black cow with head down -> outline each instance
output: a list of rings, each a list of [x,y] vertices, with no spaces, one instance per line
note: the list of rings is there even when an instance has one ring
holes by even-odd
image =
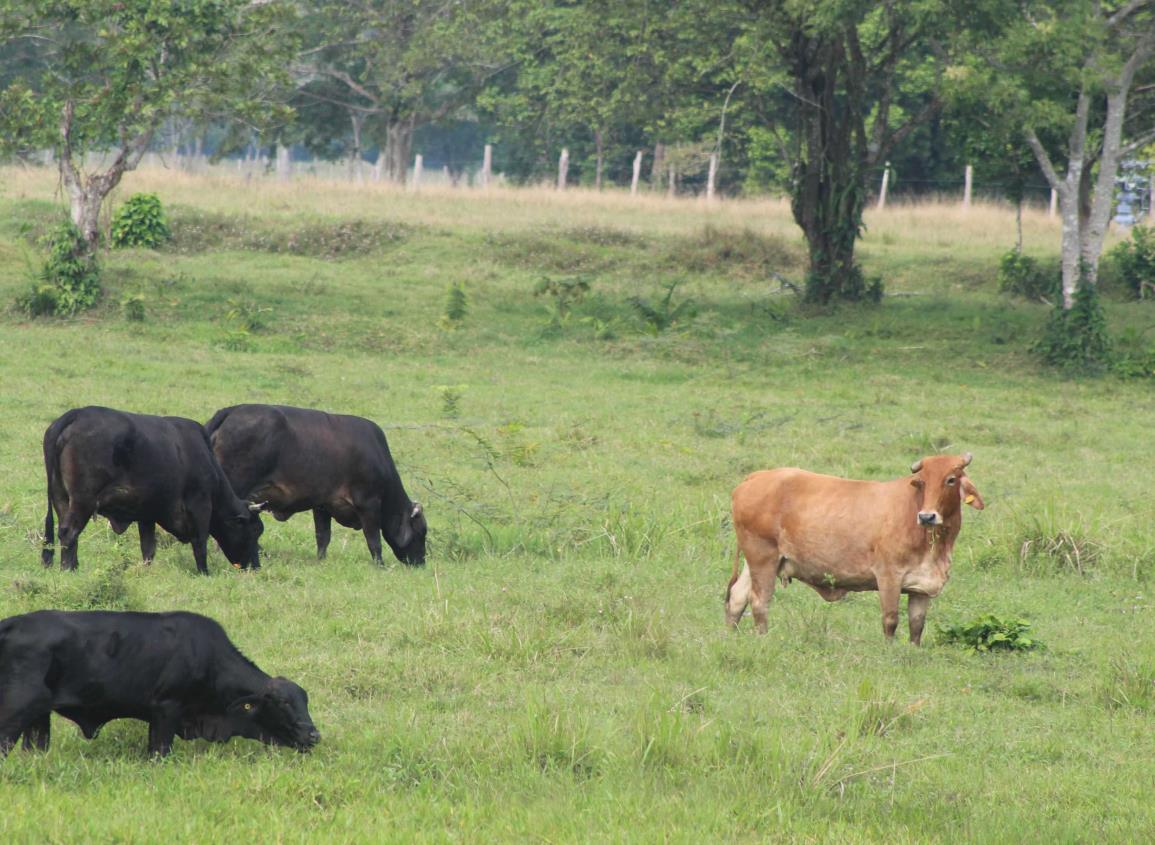
[[[146,563],[153,559],[156,547],[155,526],[159,525],[182,542],[191,543],[198,571],[207,575],[207,538],[212,535],[232,564],[259,567],[258,539],[263,527],[255,507],[237,497],[213,454],[204,428],[194,420],[127,413],[104,407],[87,407],[68,411],[47,427],[43,442],[48,501],[42,562],[47,567],[53,562],[54,527],[53,512],[58,516],[62,569],[77,569],[78,537],[94,514],[107,517],[115,533],[122,533],[134,522],[138,523],[142,556]]]
[[[174,736],[223,742],[237,735],[308,752],[320,739],[308,712],[306,691],[288,679],[268,676],[234,646],[217,621],[188,612],[154,613],[44,610],[0,620],[0,754],[6,754],[21,736],[25,748],[47,750],[50,738],[50,713],[55,712],[79,725],[84,736],[92,740],[106,722],[123,717],[149,722],[149,753],[162,756],[170,752]]]
[[[420,504],[413,502],[406,493],[381,428],[369,420],[359,417],[277,405],[245,404],[222,409],[206,424],[213,450],[237,494],[260,504],[280,521],[306,509],[313,511],[318,557],[323,559],[330,541],[332,518],[345,527],[363,530],[373,561],[382,562],[382,535],[400,562],[419,566],[425,563],[427,524]]]

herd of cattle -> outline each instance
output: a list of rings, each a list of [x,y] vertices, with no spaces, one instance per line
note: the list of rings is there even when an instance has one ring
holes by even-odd
[[[207,540],[212,536],[234,567],[253,570],[260,566],[261,511],[281,521],[307,509],[313,512],[318,557],[325,557],[333,521],[363,531],[374,562],[382,562],[382,536],[400,562],[424,564],[427,526],[422,507],[407,496],[380,427],[364,418],[285,406],[246,404],[222,409],[204,426],[190,419],[134,414],[97,406],[70,410],[48,426],[43,440],[48,502],[42,563],[51,566],[58,536],[62,569],[78,568],[78,537],[94,515],[104,516],[118,535],[137,523],[144,562],[155,557],[157,525],[191,547],[199,573],[207,574]],[[22,738],[25,748],[47,749],[52,711],[74,721],[89,739],[108,721],[129,717],[149,722],[149,753],[167,755],[175,737],[226,741],[236,735],[306,751],[318,742],[305,691],[288,679],[268,676],[237,649],[217,622],[197,614],[43,610],[0,620],[0,756]],[[727,623],[736,627],[749,604],[759,633],[767,630],[767,606],[779,579],[784,587],[797,578],[832,602],[855,590],[880,593],[885,637],[895,637],[900,594],[907,593],[911,642],[919,645],[929,602],[945,585],[965,503],[982,510],[983,502],[966,471],[971,455],[926,457],[912,465],[910,476],[887,482],[854,481],[788,468],[753,473],[733,491],[732,512],[738,547],[725,601]]]

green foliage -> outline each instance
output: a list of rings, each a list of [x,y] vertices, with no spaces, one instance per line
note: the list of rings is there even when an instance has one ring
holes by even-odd
[[[1081,280],[1076,291],[1071,309],[1064,309],[1062,301],[1056,302],[1041,338],[1033,348],[1045,364],[1072,375],[1092,375],[1101,373],[1110,366],[1112,359],[1111,344],[1103,311],[1094,287]]]
[[[674,293],[683,280],[674,279],[664,285],[665,295],[654,304],[638,296],[629,297],[628,302],[642,319],[648,331],[652,334],[660,334],[675,326],[683,318],[690,319],[694,314],[694,303],[692,299],[685,299],[675,304],[673,300]]]
[[[139,293],[135,293],[123,296],[120,302],[121,308],[126,320],[133,322],[144,322],[146,315],[146,301],[144,295]]]
[[[369,255],[405,241],[415,229],[414,225],[387,221],[345,220],[292,220],[289,226],[270,226],[268,222],[245,215],[214,212],[185,207],[176,207],[171,214],[172,241],[166,248],[185,255],[224,250],[257,251],[275,254],[286,254],[336,260]]]
[[[41,240],[48,253],[29,291],[17,299],[17,308],[31,316],[71,316],[94,305],[101,295],[100,268],[96,255],[92,254],[76,226],[69,220],[65,220]]]
[[[991,613],[986,613],[968,623],[937,628],[942,643],[963,645],[968,651],[983,653],[994,651],[1030,651],[1043,648],[1042,643],[1026,635],[1032,625],[1020,619],[1004,620]]]
[[[237,296],[228,298],[226,302],[227,309],[225,313],[225,320],[233,326],[247,333],[254,333],[262,331],[268,328],[268,317],[273,311],[272,307],[264,306],[250,297]]]
[[[536,297],[549,297],[549,325],[555,329],[567,322],[575,305],[581,303],[589,292],[590,284],[588,277],[579,276],[568,278],[557,278],[543,277],[535,286],[533,292]]]
[[[1146,333],[1130,327],[1114,339],[1114,353],[1112,365],[1112,371],[1121,378],[1130,379],[1144,379],[1155,378],[1155,342]]]
[[[1054,302],[1061,294],[1061,276],[1058,267],[1045,268],[1038,260],[1013,248],[1003,254],[999,261],[998,280],[999,290],[1033,301]]]
[[[454,282],[447,289],[445,306],[441,325],[448,327],[455,327],[464,321],[468,313],[469,308],[467,295],[463,284],[459,282]]]
[[[1104,255],[1104,261],[1111,265],[1132,296],[1137,299],[1143,299],[1150,295],[1155,297],[1155,227],[1136,225],[1131,228],[1129,239],[1119,243]]]
[[[155,248],[170,239],[171,234],[160,199],[155,193],[137,193],[128,198],[113,215],[110,228],[110,239],[113,247],[138,247]]]

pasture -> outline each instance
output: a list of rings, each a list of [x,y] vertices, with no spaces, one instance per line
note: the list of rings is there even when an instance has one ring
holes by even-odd
[[[686,200],[512,190],[405,193],[384,187],[312,182],[279,185],[151,170],[130,174],[117,196],[156,190],[168,210],[176,239],[166,250],[107,253],[104,303],[75,321],[30,320],[9,309],[0,318],[0,617],[39,608],[186,609],[212,615],[259,667],[302,684],[323,742],[308,756],[236,739],[226,745],[179,741],[167,761],[146,760],[144,723],[113,722],[91,743],[58,716],[47,755],[13,752],[0,766],[3,842],[400,842],[587,841],[992,842],[1149,841],[1155,837],[1155,539],[1151,489],[1155,394],[1149,382],[1063,380],[1039,369],[1028,351],[1047,309],[997,293],[996,258],[1013,244],[1013,212],[997,207],[901,206],[870,217],[861,252],[867,274],[882,274],[890,294],[880,306],[803,314],[770,273],[800,281],[803,247],[784,202]],[[361,535],[336,527],[328,560],[315,561],[310,517],[266,523],[260,572],[234,572],[212,545],[209,578],[196,577],[190,549],[162,537],[155,564],[141,565],[134,528],[119,538],[99,519],[80,536],[80,572],[43,571],[38,560],[46,497],[40,438],[50,420],[85,403],[207,420],[217,408],[243,401],[281,402],[363,415],[383,425],[409,495],[423,503],[430,525],[429,565],[372,567]],[[856,478],[889,479],[936,451],[974,452],[970,473],[988,507],[966,513],[949,584],[931,604],[923,648],[883,641],[876,593],[829,605],[801,583],[775,593],[766,637],[724,631],[722,597],[733,559],[728,493],[751,470],[786,464]],[[22,293],[37,259],[26,238],[58,213],[52,172],[0,172],[0,304]],[[942,642],[936,629],[990,612],[1029,621],[1045,651],[979,656]],[[1058,223],[1032,211],[1025,216],[1027,251],[1044,257],[1058,250]],[[1112,332],[1150,327],[1155,305],[1106,302]],[[129,320],[126,300],[143,303],[144,320]]]

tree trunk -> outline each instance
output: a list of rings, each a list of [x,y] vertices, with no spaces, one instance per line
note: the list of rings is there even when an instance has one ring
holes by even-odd
[[[364,116],[361,112],[354,110],[349,111],[352,129],[352,144],[349,161],[350,173],[350,179],[359,182],[363,181],[362,160],[362,147],[361,132],[364,120]]]
[[[385,177],[387,181],[400,185],[405,184],[410,159],[415,121],[415,117],[411,115],[390,121],[386,128]]]
[[[846,59],[842,43],[836,39],[811,39],[800,33],[795,40],[794,71],[801,130],[801,152],[796,166],[792,196],[792,212],[808,243],[809,267],[805,296],[808,301],[823,304],[835,299],[860,300],[866,292],[863,276],[855,261],[855,245],[862,226],[868,153],[866,146],[864,125],[851,97],[839,96],[839,80],[844,71]]]
[[[596,160],[595,167],[595,189],[600,191],[602,187],[604,158],[603,143],[603,135],[600,129],[594,131]]]
[[[657,142],[654,147],[653,159],[651,165],[651,174],[650,181],[652,190],[656,190],[661,186],[663,179],[666,175],[666,145],[661,142]]]
[[[69,197],[71,219],[80,231],[90,254],[96,253],[99,243],[99,221],[102,204],[107,195],[118,185],[124,173],[135,168],[139,163],[150,142],[159,118],[139,135],[130,139],[118,152],[108,170],[103,173],[84,174],[74,159],[72,151],[74,103],[68,100],[64,105],[59,126],[60,146],[58,164],[62,183]]]

